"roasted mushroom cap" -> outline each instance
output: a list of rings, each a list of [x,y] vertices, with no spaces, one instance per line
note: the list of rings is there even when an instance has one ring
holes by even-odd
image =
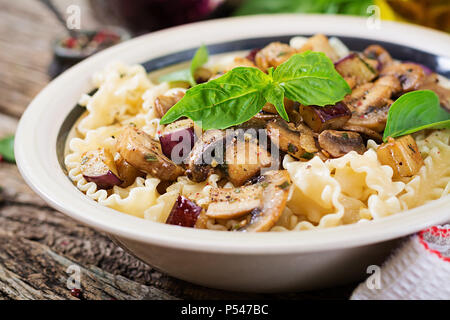
[[[281,119],[276,120],[268,123],[267,128],[267,133],[273,143],[281,150],[289,154],[298,159],[306,159],[310,158],[310,154],[319,151],[315,143],[313,132],[309,128],[304,125],[296,126]]]
[[[246,223],[242,225],[239,231],[250,232],[257,232],[268,231],[277,222],[285,207],[291,183],[288,173],[285,171],[267,171],[259,180],[256,184],[237,188],[212,188],[210,192],[210,203],[206,215],[209,217],[222,219],[239,218],[246,214],[250,213],[249,218]]]
[[[400,81],[403,91],[406,92],[416,90],[422,85],[425,78],[425,74],[422,67],[416,64],[412,63],[400,63],[396,64],[392,64],[384,68],[383,69],[380,75],[383,76],[392,75],[396,77]]]
[[[158,117],[161,118],[167,113],[170,108],[174,106],[177,102],[181,100],[184,96],[185,95],[183,91],[178,91],[172,95],[162,95],[156,98],[155,101],[155,112]]]
[[[160,143],[155,141],[148,135],[144,132],[132,127],[127,127],[122,132],[117,139],[116,147],[121,156],[130,164],[137,169],[147,173],[154,177],[167,181],[174,181],[179,176],[183,174],[184,170],[162,154]]]
[[[86,181],[96,183],[98,189],[109,189],[117,185],[121,185],[123,182],[119,177],[115,163],[112,154],[107,150],[103,148],[99,148],[99,149],[86,152],[82,156],[81,163],[81,167],[80,167],[82,174]]]
[[[347,131],[325,130],[320,134],[318,139],[320,147],[324,149],[330,155],[335,158],[343,156],[349,152],[354,151],[362,155],[366,150],[363,140],[359,134],[355,132]]]
[[[387,143],[384,143],[377,148],[377,152],[378,158],[381,164],[390,166],[393,170],[393,178],[404,177],[409,177],[417,173],[424,164],[423,160],[413,136],[407,135],[396,139],[389,138]]]
[[[296,53],[296,50],[288,45],[280,42],[273,42],[268,45],[259,51],[257,53],[255,57],[255,62],[258,68],[264,71],[271,67],[276,67],[288,60],[292,55]]]

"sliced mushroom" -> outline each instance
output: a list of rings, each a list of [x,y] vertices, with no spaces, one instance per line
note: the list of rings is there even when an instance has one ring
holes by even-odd
[[[391,56],[384,48],[379,45],[370,45],[364,50],[363,54],[370,59],[376,59],[378,62],[377,70],[381,70],[385,67],[390,66],[393,62],[393,60]]]
[[[214,173],[214,167],[224,163],[224,149],[228,143],[232,143],[232,134],[223,130],[208,130],[198,139],[189,155],[188,162],[188,169],[186,173],[189,179],[195,182],[201,182],[206,180],[210,174]]]
[[[288,45],[280,42],[273,42],[268,45],[256,53],[255,58],[255,62],[258,68],[264,71],[271,67],[275,68],[281,64],[289,59],[292,55],[296,53],[296,50]]]
[[[248,213],[254,209],[260,206],[263,187],[259,184],[255,184],[253,185],[245,186],[238,188],[211,188],[209,195],[210,201],[206,214],[208,217],[220,219],[227,219],[238,218]]]
[[[274,114],[262,112],[259,112],[253,117],[249,120],[237,126],[237,128],[246,129],[252,129],[250,128],[257,129],[264,129],[269,121],[271,121],[277,118],[278,118],[278,116]]]
[[[124,158],[119,155],[119,157],[116,157],[115,162],[119,176],[123,182],[120,186],[123,188],[125,188],[133,184],[135,181],[137,177],[141,177],[145,175],[145,174],[137,169],[127,162]]]
[[[287,171],[269,171],[262,176],[262,180],[260,183],[263,187],[261,206],[252,210],[250,214],[250,221],[244,226],[237,231],[246,232],[261,232],[268,231],[276,224],[285,208],[291,185],[291,181]]]
[[[382,69],[381,76],[391,75],[395,76],[400,82],[403,91],[406,92],[416,90],[423,84],[425,78],[425,74],[422,67],[416,64],[412,63],[400,63],[394,64],[388,66]]]
[[[316,132],[320,132],[327,129],[338,129],[342,127],[352,116],[351,112],[344,102],[340,102],[335,105],[322,107],[316,106],[300,106],[300,113],[302,117],[304,122],[312,129]]]
[[[147,173],[154,177],[167,181],[174,181],[179,176],[183,174],[184,170],[162,154],[160,143],[155,141],[148,135],[144,132],[132,127],[127,127],[122,132],[117,139],[116,147],[121,156],[130,164],[137,169]]]
[[[328,154],[335,158],[343,156],[351,151],[355,151],[360,154],[363,154],[366,150],[364,143],[361,137],[358,133],[349,131],[324,130],[320,135],[318,140],[320,147],[324,149]]]
[[[424,83],[417,89],[422,90],[431,90],[435,92],[438,96],[442,107],[448,111],[449,113],[450,111],[450,89],[444,87],[440,85],[439,81],[439,77],[436,73],[432,73],[425,78]]]
[[[352,116],[346,125],[365,127],[378,132],[382,132],[385,127],[389,108],[392,103],[391,97],[393,93],[398,87],[396,84],[396,79],[389,75],[388,78],[382,77],[378,79],[375,83],[367,83],[354,89],[352,93],[345,98],[344,101],[352,112]]]
[[[322,52],[326,54],[332,61],[336,61],[340,59],[338,55],[330,44],[327,37],[325,35],[321,34],[316,34],[308,39],[306,43],[299,49],[299,52],[303,52],[309,50],[317,52]]]
[[[81,172],[86,181],[96,183],[98,189],[110,189],[117,185],[121,185],[123,182],[119,177],[115,163],[112,154],[107,150],[103,148],[99,148],[99,149],[86,152],[82,155],[80,168]]]
[[[396,139],[388,137],[388,142],[383,144],[377,148],[377,156],[381,164],[390,166],[393,170],[393,177],[395,178],[412,176],[417,173],[424,164],[423,160],[413,136],[407,135]]]
[[[259,174],[262,168],[270,167],[272,163],[272,159],[269,152],[259,146],[256,139],[242,141],[241,139],[235,139],[233,144],[227,147],[225,156],[226,162],[226,172],[229,179],[233,184],[235,186],[240,186],[253,177]]]
[[[249,232],[259,232],[268,231],[279,219],[285,207],[291,183],[288,173],[285,171],[268,171],[260,178],[256,184],[237,188],[212,188],[210,192],[210,203],[206,215],[212,218],[224,219],[239,218],[246,214],[250,213],[249,218],[241,227],[238,231]]]
[[[184,92],[182,91],[177,91],[175,94],[171,95],[162,95],[160,96],[155,99],[155,110],[157,117],[162,118],[168,111],[173,106],[184,97]]]
[[[319,151],[317,149],[312,131],[305,126],[301,126],[300,128],[296,127],[292,124],[287,124],[284,120],[278,119],[267,124],[267,133],[273,143],[281,150],[288,153],[298,159],[306,159],[310,157],[310,154]]]
[[[382,143],[382,135],[379,133],[375,131],[368,128],[359,126],[351,125],[344,125],[341,130],[356,132],[362,135],[363,138],[367,139],[371,139],[378,143]]]

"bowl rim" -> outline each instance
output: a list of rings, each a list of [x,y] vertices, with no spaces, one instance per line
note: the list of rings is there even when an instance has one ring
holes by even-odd
[[[411,234],[431,225],[450,220],[450,195],[422,206],[375,221],[325,229],[297,232],[276,232],[256,234],[235,233],[185,228],[149,221],[102,206],[79,191],[61,169],[56,154],[56,141],[60,127],[82,94],[90,90],[90,78],[94,70],[100,70],[110,61],[119,59],[128,63],[142,63],[149,59],[200,46],[241,39],[293,34],[298,29],[300,34],[322,33],[398,43],[440,56],[447,57],[450,50],[450,36],[442,32],[408,24],[385,21],[381,21],[381,29],[367,29],[367,18],[326,15],[281,14],[226,18],[189,24],[152,33],[124,42],[92,56],[73,67],[51,82],[30,104],[20,120],[16,135],[15,147],[16,161],[20,172],[29,186],[54,208],[87,225],[112,235],[148,244],[194,252],[204,252],[253,255],[276,255],[325,251],[373,244]]]

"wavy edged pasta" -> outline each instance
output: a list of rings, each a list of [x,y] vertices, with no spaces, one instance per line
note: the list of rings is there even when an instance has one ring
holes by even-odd
[[[450,191],[450,148],[449,144],[450,130],[436,130],[416,134],[415,138],[425,163],[417,175],[400,181],[394,181],[392,168],[381,165],[377,158],[376,149],[378,145],[372,141],[368,141],[368,149],[362,156],[352,151],[341,158],[322,161],[318,156],[306,162],[297,161],[289,156],[285,156],[283,163],[293,182],[287,205],[282,215],[271,231],[304,230],[330,227],[379,219],[448,195]],[[94,76],[94,85],[99,89],[92,96],[83,95],[80,100],[80,104],[86,107],[86,114],[74,127],[75,137],[68,140],[68,150],[65,161],[69,176],[77,187],[91,199],[118,211],[156,222],[165,223],[175,201],[180,194],[206,208],[210,188],[216,187],[220,176],[213,174],[204,183],[194,183],[185,176],[180,177],[162,195],[156,190],[160,180],[149,176],[145,178],[138,177],[132,185],[126,188],[116,186],[110,190],[99,190],[95,183],[87,182],[82,175],[80,167],[83,153],[98,148],[103,148],[116,155],[115,138],[125,125],[133,123],[155,139],[164,128],[155,114],[155,98],[162,94],[169,95],[185,88],[172,88],[166,83],[155,85],[150,81],[144,69],[140,66],[127,66],[116,62]],[[239,219],[219,220],[209,218],[206,227],[212,230],[231,230],[240,223]],[[225,187],[233,187],[232,183],[227,183]]]

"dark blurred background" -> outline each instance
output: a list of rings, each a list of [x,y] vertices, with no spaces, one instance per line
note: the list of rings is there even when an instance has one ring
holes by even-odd
[[[117,24],[125,26],[135,33],[142,33],[181,24],[212,18],[229,16],[274,13],[319,13],[328,14],[369,15],[367,8],[372,5],[376,5],[381,9],[381,19],[408,21],[450,32],[450,0],[444,0],[169,0],[90,0],[90,4],[97,18],[104,23],[111,24]]]

